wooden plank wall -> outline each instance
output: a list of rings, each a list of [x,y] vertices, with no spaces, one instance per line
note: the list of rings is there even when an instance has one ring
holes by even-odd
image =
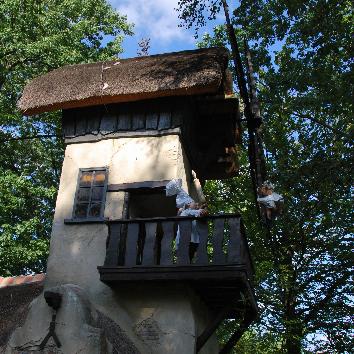
[[[101,106],[97,106],[63,110],[63,133],[67,143],[69,143],[71,139],[88,135],[100,136],[103,138],[107,135],[114,133],[125,132],[154,131],[162,131],[177,128],[182,125],[183,109],[180,100],[176,101],[167,100],[167,101],[156,100],[151,102],[137,102],[122,104],[116,104]]]
[[[239,118],[238,113],[237,100],[215,100],[211,98],[182,97],[170,97],[151,100],[116,104],[96,106],[63,110],[63,132],[66,144],[92,142],[110,138],[152,136],[159,136],[169,134],[180,134],[186,154],[191,166],[201,180],[212,179],[221,179],[236,176],[237,170],[228,171],[232,161],[223,162],[226,156],[226,147],[234,147],[236,142],[235,136],[236,122]]]

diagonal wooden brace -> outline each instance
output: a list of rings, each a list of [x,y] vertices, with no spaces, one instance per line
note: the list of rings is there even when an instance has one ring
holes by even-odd
[[[210,337],[216,330],[220,324],[226,317],[227,314],[230,310],[230,306],[229,306],[222,308],[210,321],[205,329],[201,335],[197,338],[196,351],[198,353]]]

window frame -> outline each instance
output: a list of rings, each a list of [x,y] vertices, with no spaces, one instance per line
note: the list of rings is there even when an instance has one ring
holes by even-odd
[[[77,180],[76,189],[72,213],[72,218],[71,220],[84,222],[87,221],[105,221],[104,215],[106,198],[108,183],[108,167],[91,167],[89,168],[79,168]],[[78,203],[78,199],[80,188],[80,181],[81,177],[84,172],[95,172],[104,171],[105,175],[105,180],[103,186],[103,194],[102,198],[100,202],[101,203],[100,214],[99,216],[89,216],[88,214],[90,207],[92,203],[91,198],[92,194],[92,190],[94,186],[92,181],[90,187],[85,187],[90,190],[88,206],[86,214],[86,217],[80,217],[76,216],[75,211],[76,213],[76,207]]]

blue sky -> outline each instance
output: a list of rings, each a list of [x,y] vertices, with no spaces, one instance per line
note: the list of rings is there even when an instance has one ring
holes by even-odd
[[[138,42],[143,38],[150,38],[150,49],[149,54],[153,54],[190,49],[196,49],[196,40],[194,37],[194,29],[187,29],[179,27],[180,22],[176,9],[178,0],[109,0],[112,6],[121,14],[127,15],[128,22],[134,23],[134,36],[126,38],[123,44],[124,52],[120,57],[124,58],[136,56],[138,48]],[[202,29],[199,33],[201,35],[205,32],[212,32],[213,25],[222,23],[222,15],[216,20],[209,24],[208,27]]]
[[[123,43],[123,53],[119,56],[122,58],[128,58],[137,56],[138,46],[138,42],[143,38],[150,38],[150,47],[149,54],[156,54],[191,49],[195,49],[197,41],[194,37],[195,29],[187,29],[179,26],[181,22],[178,17],[178,12],[175,10],[178,6],[178,0],[107,0],[120,14],[127,16],[128,22],[134,24],[134,35],[126,37]],[[216,20],[212,21],[207,20],[207,26],[199,30],[199,38],[201,39],[203,34],[207,32],[211,34],[215,25],[224,24],[225,20],[222,10],[217,16]],[[277,42],[269,48],[271,54],[274,61],[274,51],[280,51],[282,42]],[[239,0],[229,1],[230,13],[239,5]]]

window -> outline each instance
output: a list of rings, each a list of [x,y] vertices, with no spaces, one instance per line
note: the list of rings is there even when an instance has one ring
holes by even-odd
[[[74,207],[73,218],[78,219],[82,219],[103,218],[105,199],[107,184],[107,168],[94,168],[92,169],[80,169],[79,174],[79,178]]]

